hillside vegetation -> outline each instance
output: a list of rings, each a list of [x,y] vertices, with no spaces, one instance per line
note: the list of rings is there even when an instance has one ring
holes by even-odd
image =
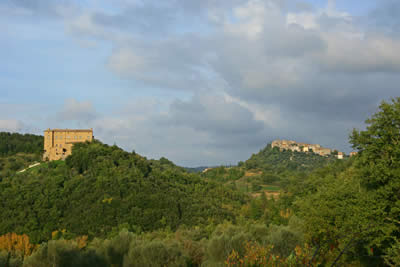
[[[234,220],[235,211],[244,201],[244,196],[215,183],[205,181],[194,175],[189,174],[166,159],[157,160],[149,160],[136,154],[126,152],[115,146],[110,146],[97,142],[78,144],[73,147],[73,154],[65,161],[55,161],[47,163],[28,171],[4,179],[0,184],[0,197],[3,201],[0,205],[0,214],[9,219],[0,221],[0,235],[11,232],[28,234],[34,243],[51,239],[51,233],[56,230],[63,230],[72,235],[87,235],[91,237],[105,237],[116,228],[122,225],[129,225],[128,230],[137,231],[147,231],[168,227],[175,230],[181,225],[203,225],[212,222],[221,222],[225,219]]]

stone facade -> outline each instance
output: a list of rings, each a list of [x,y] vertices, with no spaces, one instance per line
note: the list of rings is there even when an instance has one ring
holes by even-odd
[[[93,139],[93,129],[81,129],[77,130],[71,129],[48,129],[44,131],[44,149],[43,160],[50,160],[48,161],[57,160],[63,160],[72,153],[72,148],[73,144],[77,143],[86,142],[86,141],[91,142]]]
[[[331,154],[332,150],[331,149],[322,147],[318,144],[312,144],[300,143],[295,141],[289,140],[274,140],[271,144],[272,148],[277,147],[279,147],[281,151],[282,150],[284,149],[293,151],[302,152],[313,152],[322,156],[326,156]]]

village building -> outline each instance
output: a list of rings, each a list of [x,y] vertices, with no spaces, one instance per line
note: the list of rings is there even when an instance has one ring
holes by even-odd
[[[298,143],[298,142],[290,140],[274,140],[271,144],[271,148],[278,147],[281,151],[284,150],[288,150],[300,152],[313,152],[322,156],[327,156],[331,154],[332,150],[328,148],[321,147],[321,145],[317,144]]]
[[[44,147],[43,160],[50,160],[48,161],[57,160],[63,160],[72,153],[72,148],[75,143],[90,142],[94,140],[93,133],[93,129],[48,129],[44,131]]]
[[[350,152],[350,157],[355,156],[359,153],[357,152]]]

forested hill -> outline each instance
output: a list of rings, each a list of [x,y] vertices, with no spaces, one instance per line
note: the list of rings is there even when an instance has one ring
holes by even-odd
[[[235,211],[244,203],[244,196],[234,190],[225,188],[219,184],[205,181],[195,174],[190,174],[166,159],[156,160],[149,160],[137,154],[126,152],[116,146],[109,146],[96,141],[92,143],[75,144],[72,155],[65,161],[56,161],[45,163],[28,171],[3,179],[0,183],[0,213],[3,218],[0,222],[0,235],[12,232],[27,234],[33,242],[37,242],[50,239],[52,231],[61,230],[71,235],[89,235],[89,237],[105,237],[111,232],[123,226],[134,232],[145,231],[168,227],[173,230],[181,225],[194,226],[221,222],[226,219],[233,220]]]
[[[14,155],[18,153],[22,153],[41,154],[43,150],[43,136],[36,135],[30,134],[24,134],[4,132],[0,132],[0,156],[9,156]]]
[[[303,180],[308,174],[314,170],[335,162],[339,161],[335,155],[321,156],[312,152],[307,153],[287,150],[280,151],[278,147],[274,148],[269,144],[257,153],[252,155],[246,162],[239,162],[238,166],[232,167],[222,167],[212,168],[201,174],[205,178],[215,181],[222,182],[229,187],[235,188],[243,192],[250,193],[250,195],[263,193],[279,195],[279,191],[287,191],[291,180]]]
[[[257,169],[275,171],[305,171],[309,171],[323,166],[330,162],[337,160],[334,155],[330,155],[325,157],[319,155],[312,152],[306,152],[308,153],[286,150],[280,151],[278,147],[272,148],[270,143],[268,145],[257,153],[252,155],[243,165],[248,169]]]

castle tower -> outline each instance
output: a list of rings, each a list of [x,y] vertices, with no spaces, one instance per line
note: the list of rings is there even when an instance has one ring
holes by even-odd
[[[93,139],[93,129],[50,129],[50,128],[44,131],[44,149],[43,160],[63,160],[72,153],[72,148],[73,144],[78,143],[87,142],[85,141],[91,142]]]

